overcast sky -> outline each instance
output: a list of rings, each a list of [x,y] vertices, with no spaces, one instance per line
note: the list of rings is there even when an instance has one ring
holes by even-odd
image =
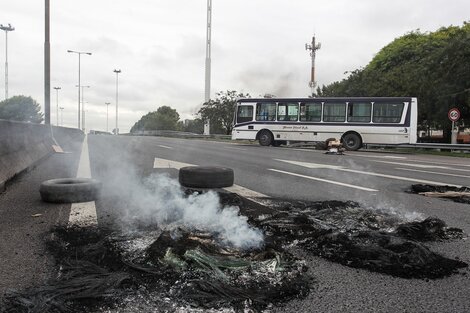
[[[192,118],[204,100],[204,79],[207,0],[105,0],[57,1],[51,0],[51,87],[59,86],[59,105],[65,108],[63,112],[64,126],[77,127],[78,93],[78,55],[67,53],[68,49],[93,53],[81,56],[81,84],[91,86],[84,92],[87,129],[106,129],[106,102],[111,102],[109,109],[109,129],[113,129],[115,118],[115,69],[121,69],[119,76],[119,126],[121,133],[128,131],[141,116],[163,105],[170,106],[178,111],[182,119]],[[461,25],[470,19],[470,1],[466,0],[290,0],[213,0],[212,63],[212,97],[220,90],[235,90],[257,96],[268,93],[283,97],[304,97],[310,93],[309,87],[311,59],[305,47],[314,34],[323,47],[317,52],[316,77],[320,85],[343,79],[346,72],[365,66],[380,49],[394,39],[412,30],[433,31],[443,26]],[[31,96],[42,105],[44,104],[44,0],[3,0],[0,11],[0,24],[11,23],[16,29],[8,34],[9,96],[20,95]],[[5,37],[2,31],[0,39],[0,99],[4,99]],[[51,90],[51,122],[56,124],[56,90]]]

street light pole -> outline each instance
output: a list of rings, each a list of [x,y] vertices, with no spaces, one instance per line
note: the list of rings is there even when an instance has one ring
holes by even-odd
[[[47,125],[51,124],[51,119],[50,100],[51,96],[50,71],[51,64],[50,55],[50,0],[45,0],[45,31],[44,54],[44,110],[45,124]]]
[[[8,24],[8,26],[4,26],[3,24],[0,24],[0,29],[4,31],[5,31],[5,100],[8,99],[8,33],[9,31],[13,31],[16,29],[10,25],[12,24]]]
[[[81,91],[81,95],[82,115],[82,129],[85,133],[85,120],[86,122],[85,109],[84,92],[84,88],[90,88],[90,86],[79,86],[83,89]]]
[[[78,86],[82,85],[81,84],[80,77],[81,58],[81,54],[92,55],[92,53],[88,52],[82,52],[70,50],[67,50],[68,53],[74,53],[78,54]],[[80,88],[78,88],[78,127],[76,128],[80,129],[81,124],[80,123]]]
[[[207,0],[207,16],[206,39],[206,49],[205,72],[205,103],[208,103],[210,101],[211,69],[211,43],[212,21],[212,0]],[[207,119],[204,124],[204,135],[210,135],[210,121],[211,120]]]
[[[105,102],[106,106],[106,132],[108,132],[108,114],[109,106],[111,103],[109,102]]]
[[[61,112],[61,126],[63,126],[63,113],[64,107],[61,107],[59,108]]]
[[[116,74],[116,114],[115,131],[115,135],[117,135],[119,134],[118,125],[118,74],[122,72],[121,71],[120,69],[114,69],[114,71]]]
[[[56,91],[56,123],[57,121],[56,125],[59,126],[59,99],[58,101],[59,95],[59,89],[60,91],[61,87],[53,87]]]

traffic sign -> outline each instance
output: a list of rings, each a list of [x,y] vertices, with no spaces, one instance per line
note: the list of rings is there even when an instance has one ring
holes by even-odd
[[[459,110],[456,108],[451,108],[448,113],[448,118],[451,120],[449,121],[455,122],[459,120],[461,115]]]

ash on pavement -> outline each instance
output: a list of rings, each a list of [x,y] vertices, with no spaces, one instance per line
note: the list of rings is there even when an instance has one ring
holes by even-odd
[[[58,274],[45,285],[16,292],[10,291],[0,312],[73,312],[113,310],[158,310],[170,312],[181,310],[214,310],[243,312],[247,310],[262,311],[297,298],[303,298],[313,291],[314,277],[308,276],[306,262],[296,257],[292,246],[312,254],[351,267],[360,268],[405,278],[438,278],[450,275],[467,266],[466,262],[448,258],[430,250],[425,243],[431,241],[457,240],[465,236],[461,230],[447,227],[443,221],[436,218],[429,218],[422,221],[407,221],[395,214],[379,210],[361,208],[357,203],[334,201],[315,202],[276,200],[271,198],[264,207],[234,194],[220,193],[222,205],[239,205],[241,214],[248,216],[250,224],[263,230],[266,242],[262,248],[243,251],[221,244],[216,235],[182,227],[145,229],[131,233],[95,227],[55,227],[48,238],[48,248],[57,261]]]

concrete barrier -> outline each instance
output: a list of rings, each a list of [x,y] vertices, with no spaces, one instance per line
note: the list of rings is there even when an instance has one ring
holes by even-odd
[[[57,142],[64,149],[76,149],[78,144],[82,142],[84,135],[82,131],[75,129],[59,127],[52,127],[47,125],[0,120],[0,193],[4,190],[6,182],[23,171],[29,169],[41,160],[54,153],[53,145]]]

